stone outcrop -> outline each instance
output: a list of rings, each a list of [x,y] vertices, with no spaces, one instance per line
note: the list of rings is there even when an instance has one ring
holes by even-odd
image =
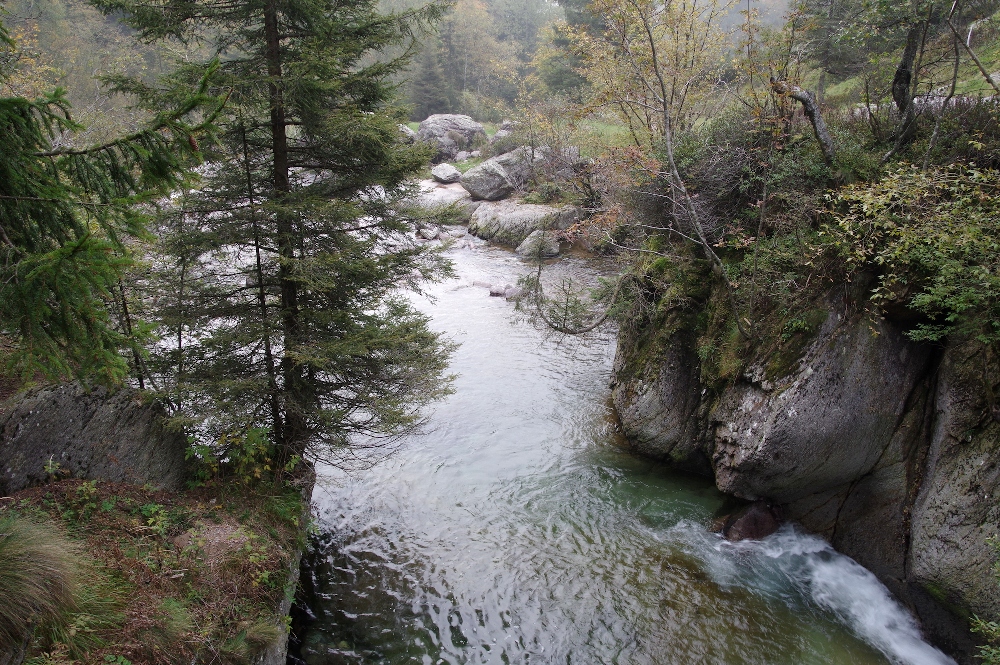
[[[997,555],[986,540],[1000,531],[1000,427],[989,399],[994,387],[984,378],[982,351],[975,342],[952,341],[943,349],[911,342],[896,325],[832,307],[795,362],[774,363],[763,357],[739,378],[721,387],[702,384],[695,335],[682,324],[664,332],[655,349],[626,341],[619,346],[613,399],[623,428],[636,450],[691,470],[713,475],[720,490],[744,499],[778,505],[783,515],[828,538],[833,546],[868,568],[921,619],[927,637],[968,663],[976,643],[968,630],[968,617],[1000,615],[1000,596],[992,569]]]
[[[436,153],[433,161],[437,162],[455,159],[459,151],[469,148],[479,141],[486,142],[486,135],[482,125],[466,115],[450,114],[436,114],[430,116],[420,123],[417,133],[418,139],[436,146]]]
[[[557,207],[534,204],[525,204],[510,200],[498,202],[484,202],[473,212],[469,226],[469,232],[483,239],[492,240],[514,247],[519,245],[536,230],[555,230],[568,228],[579,219],[579,210],[571,206]]]
[[[36,389],[11,398],[0,407],[0,495],[8,495],[26,487],[46,481],[50,473],[63,476],[153,485],[173,490],[182,488],[185,478],[185,435],[166,428],[164,409],[153,403],[147,403],[137,391],[126,388],[110,395],[104,388],[96,388],[88,392],[78,383]]]

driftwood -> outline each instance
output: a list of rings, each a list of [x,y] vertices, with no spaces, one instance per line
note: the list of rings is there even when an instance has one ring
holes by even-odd
[[[820,145],[824,158],[828,165],[833,165],[835,156],[834,142],[823,119],[816,99],[810,92],[798,86],[790,85],[786,81],[771,80],[771,85],[776,94],[788,96],[800,102],[813,127],[815,135]]]

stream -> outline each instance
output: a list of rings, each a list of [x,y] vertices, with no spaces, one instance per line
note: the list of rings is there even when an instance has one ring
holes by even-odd
[[[432,326],[459,345],[452,358],[455,393],[434,407],[423,433],[409,437],[394,455],[361,473],[321,467],[314,497],[321,531],[308,577],[315,619],[303,637],[302,656],[309,665],[435,663],[682,664],[940,664],[954,662],[922,640],[916,624],[872,574],[819,539],[787,525],[764,541],[729,543],[707,529],[725,499],[708,479],[686,476],[626,452],[620,445],[609,404],[609,380],[614,352],[614,332],[606,329],[583,339],[553,336],[520,319],[512,302],[489,296],[485,284],[511,284],[531,268],[508,252],[469,241],[450,251],[458,278],[429,287],[433,299],[415,298],[416,305],[432,317]],[[546,272],[549,281],[568,275],[594,278],[594,268],[586,259],[570,256],[555,262]]]

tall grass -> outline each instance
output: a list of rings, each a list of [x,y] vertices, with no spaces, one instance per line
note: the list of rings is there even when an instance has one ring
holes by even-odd
[[[54,622],[76,608],[75,600],[81,572],[81,551],[55,525],[47,521],[32,521],[17,515],[0,516],[0,626],[0,648],[8,649],[24,643],[39,625]]]

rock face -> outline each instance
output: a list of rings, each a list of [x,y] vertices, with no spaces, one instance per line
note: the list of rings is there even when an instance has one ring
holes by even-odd
[[[481,203],[472,215],[469,226],[469,232],[483,239],[494,240],[515,248],[536,230],[566,229],[579,219],[579,211],[570,205],[559,208],[534,204],[524,204],[513,201],[503,201],[494,203]]]
[[[560,249],[558,240],[553,233],[537,229],[530,234],[517,247],[515,251],[518,255],[527,258],[551,258],[559,255]]]
[[[952,341],[942,350],[911,342],[896,325],[860,315],[844,316],[842,307],[832,307],[799,358],[778,372],[759,364],[721,388],[701,384],[696,335],[680,326],[665,334],[656,351],[619,343],[613,399],[624,430],[637,450],[685,468],[713,475],[720,490],[742,498],[780,506],[782,515],[829,539],[832,545],[871,570],[921,621],[928,637],[963,662],[972,662],[975,640],[968,631],[968,617],[1000,615],[1000,594],[992,571],[996,553],[986,540],[1000,530],[1000,428],[987,398],[993,388],[984,381],[982,350],[972,341]]]
[[[470,147],[477,139],[485,141],[486,135],[482,125],[466,115],[446,114],[436,114],[430,116],[420,123],[417,133],[418,139],[435,145],[437,149],[434,162],[454,159],[459,151]]]
[[[431,169],[431,174],[434,180],[443,184],[449,184],[458,182],[462,175],[460,171],[450,164],[445,163],[441,163]]]
[[[168,489],[180,489],[185,479],[185,435],[164,428],[164,411],[156,405],[143,403],[140,394],[128,388],[110,395],[103,387],[87,392],[78,383],[38,389],[13,397],[0,408],[0,495],[7,495],[47,479],[45,467],[50,460],[58,466],[59,473],[75,477],[142,484],[149,483]]]

